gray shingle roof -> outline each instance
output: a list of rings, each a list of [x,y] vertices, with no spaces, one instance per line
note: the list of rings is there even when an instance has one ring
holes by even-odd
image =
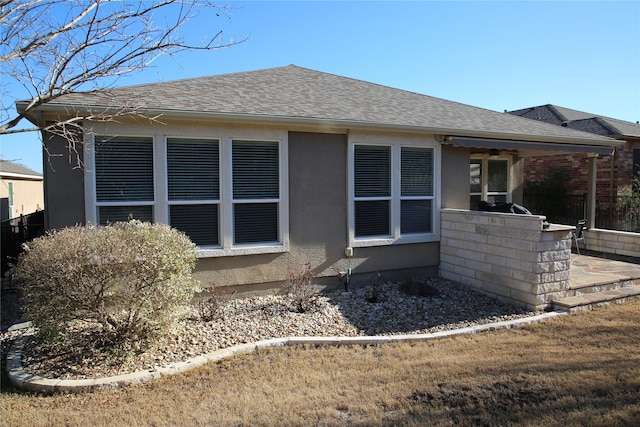
[[[42,179],[42,174],[23,166],[4,159],[0,159],[0,176],[8,176],[30,178],[38,178]]]
[[[588,132],[596,133],[602,135],[621,137],[629,136],[634,137],[640,137],[640,124],[621,120],[591,113],[576,110],[550,104],[508,112],[511,114],[556,124],[560,124],[564,122],[571,122],[573,127]]]
[[[290,65],[276,68],[117,88],[94,92],[69,94],[41,107],[45,110],[55,107],[70,106],[89,108],[117,105],[124,102],[166,116],[195,114],[215,117],[244,118],[250,120],[271,120],[340,125],[347,127],[380,127],[470,136],[507,138],[589,144],[610,144],[606,138],[544,123],[525,119],[506,114],[367,82]]]

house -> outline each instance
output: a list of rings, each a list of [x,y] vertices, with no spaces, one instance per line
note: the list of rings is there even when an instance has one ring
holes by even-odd
[[[609,137],[625,142],[610,156],[600,156],[597,161],[598,166],[597,187],[596,191],[597,197],[603,199],[617,195],[622,188],[631,184],[633,177],[637,176],[640,169],[640,124],[611,118],[549,104],[507,112],[510,114]],[[555,168],[567,171],[570,179],[566,183],[567,194],[574,195],[581,195],[587,192],[588,173],[587,162],[587,155],[583,153],[548,156],[534,156],[526,159],[524,168],[525,182],[541,181],[550,169]]]
[[[57,153],[66,153],[67,142],[57,135],[43,136],[52,163],[45,170],[48,228],[58,228],[86,222],[103,223],[134,217],[169,224],[187,233],[198,246],[197,276],[204,285],[239,286],[256,289],[273,287],[310,262],[317,280],[335,284],[339,271],[350,271],[363,282],[370,274],[438,274],[441,258],[441,216],[445,209],[468,211],[472,198],[499,198],[515,202],[522,201],[523,157],[542,152],[583,152],[609,155],[622,143],[609,138],[406,91],[291,65],[277,68],[70,94],[42,106],[30,120],[61,120],[76,112],[96,114],[128,104],[152,119],[143,119],[138,115],[105,121],[86,121],[81,141],[84,170],[76,169]],[[27,104],[18,102],[19,111]],[[533,230],[540,233],[538,221]]]
[[[42,210],[44,208],[43,187],[43,175],[11,161],[0,159],[0,220],[7,220]]]

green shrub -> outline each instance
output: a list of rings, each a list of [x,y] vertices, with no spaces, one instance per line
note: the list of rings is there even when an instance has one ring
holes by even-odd
[[[54,231],[29,243],[19,260],[16,274],[24,300],[25,311],[45,341],[63,338],[71,325],[80,321],[96,326],[96,338],[111,345],[142,348],[166,332],[183,313],[199,286],[190,277],[196,261],[194,245],[186,235],[165,225],[145,223],[133,220],[105,226],[80,226]]]

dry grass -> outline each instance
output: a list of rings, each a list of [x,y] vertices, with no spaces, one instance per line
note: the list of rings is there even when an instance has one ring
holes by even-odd
[[[95,425],[327,425],[506,425],[587,426],[640,425],[640,302],[634,302],[559,319],[543,324],[516,329],[426,343],[365,347],[272,349],[242,356],[157,382],[114,391],[80,395],[45,396],[19,392],[5,385],[0,396],[1,423],[8,426]]]

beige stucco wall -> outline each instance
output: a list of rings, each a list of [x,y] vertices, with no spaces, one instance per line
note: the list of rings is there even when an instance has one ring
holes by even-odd
[[[345,256],[348,238],[347,231],[347,134],[289,132],[289,181],[290,249],[289,253],[199,259],[196,276],[204,286],[230,286],[263,284],[266,288],[279,286],[277,282],[286,280],[290,273],[300,273],[306,263],[310,263],[315,277],[323,284],[339,285],[337,277],[339,272],[351,268],[354,276],[352,283],[366,282],[378,272],[384,272],[387,278],[399,277],[405,271],[415,271],[419,274],[435,274],[439,260],[439,243],[430,243],[360,248],[354,248],[354,255],[351,259]]]
[[[470,158],[470,149],[466,148],[457,148],[447,145],[442,145],[442,185],[442,208],[457,209],[468,209],[470,201],[469,193],[470,191],[469,170]]]
[[[12,183],[13,199],[13,211],[11,217],[13,218],[32,213],[44,209],[43,183],[42,180],[35,180],[13,177],[2,177],[0,180],[0,198],[9,198],[9,183]]]
[[[204,286],[243,286],[256,289],[277,287],[292,273],[302,272],[306,263],[310,263],[314,274],[321,283],[339,285],[337,273],[352,268],[353,283],[366,282],[378,272],[383,272],[385,278],[401,277],[406,273],[416,275],[437,274],[440,257],[439,242],[422,243],[355,248],[353,257],[347,258],[344,253],[348,243],[347,198],[348,129],[288,128],[281,126],[234,124],[197,120],[176,122],[166,119],[161,123],[111,123],[95,125],[92,133],[110,135],[150,135],[160,140],[166,136],[216,137],[221,126],[233,134],[234,130],[254,132],[258,136],[262,130],[275,132],[288,131],[289,215],[289,252],[199,258],[195,274]],[[65,153],[46,169],[47,187],[47,199],[51,205],[48,221],[51,229],[85,222],[84,173],[69,163],[65,146],[54,138],[46,144],[53,153]],[[468,203],[468,152],[464,150],[443,152],[442,160],[444,175],[441,194],[451,207],[466,207]]]

